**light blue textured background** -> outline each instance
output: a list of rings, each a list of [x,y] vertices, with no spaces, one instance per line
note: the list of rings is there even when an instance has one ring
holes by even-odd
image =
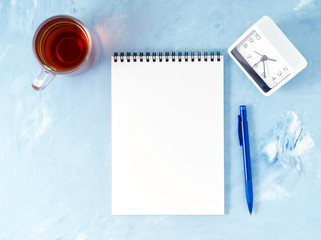
[[[319,147],[321,143],[321,130],[320,125],[321,81],[321,4],[319,0],[249,1],[163,1],[151,1],[57,0],[53,1],[35,0],[0,0],[0,127],[0,240],[23,239],[44,240],[139,239],[321,239],[321,168]],[[111,216],[110,91],[110,56],[115,51],[158,51],[173,50],[201,51],[219,49],[225,56],[225,166],[226,216]],[[245,76],[227,54],[227,49],[250,25],[266,14],[272,18],[307,59],[309,65],[305,70],[270,97],[264,97]],[[36,28],[44,19],[57,14],[69,14],[81,19],[98,38],[99,56],[97,62],[88,72],[76,77],[58,76],[44,92],[36,92],[31,87],[31,82],[40,68],[33,55],[31,41]],[[241,149],[238,145],[237,132],[237,114],[239,104],[248,104],[251,144],[254,193],[254,212],[251,217],[248,213],[244,195]]]

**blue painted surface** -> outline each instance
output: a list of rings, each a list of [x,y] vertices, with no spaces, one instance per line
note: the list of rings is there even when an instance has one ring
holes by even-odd
[[[320,217],[321,213],[321,163],[319,147],[321,139],[320,119],[321,85],[320,62],[321,2],[316,0],[257,1],[119,1],[59,0],[53,1],[1,0],[0,5],[0,73],[1,79],[0,104],[0,239],[74,239],[78,240],[97,239],[308,239],[321,239]],[[226,216],[111,216],[110,101],[110,56],[114,51],[209,50],[215,48],[225,54],[225,168]],[[269,98],[261,94],[227,55],[227,48],[251,25],[264,15],[268,15],[275,21],[308,61],[308,67]],[[31,89],[31,82],[40,68],[32,53],[31,40],[36,27],[46,18],[57,14],[69,14],[81,19],[97,37],[99,50],[98,62],[86,73],[73,77],[58,76],[47,89],[40,93]],[[238,107],[241,103],[247,105],[250,128],[254,198],[253,216],[248,214],[245,198],[241,148],[238,143],[237,122]]]

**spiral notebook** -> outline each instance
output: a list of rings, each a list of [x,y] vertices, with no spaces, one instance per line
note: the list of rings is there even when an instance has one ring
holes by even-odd
[[[224,214],[224,122],[223,56],[213,52],[207,53],[183,53],[179,52],[151,53],[115,53],[112,57],[111,71],[112,113],[112,215],[219,215]]]

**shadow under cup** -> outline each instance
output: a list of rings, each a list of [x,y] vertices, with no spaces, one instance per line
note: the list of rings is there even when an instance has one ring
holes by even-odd
[[[88,30],[78,19],[65,15],[57,15],[46,20],[39,26],[34,35],[33,42],[33,48],[35,56],[43,68],[37,78],[34,80],[32,85],[34,89],[39,90],[44,89],[49,84],[56,74],[62,74],[79,73],[87,69],[90,64],[90,60],[92,53],[92,40]]]

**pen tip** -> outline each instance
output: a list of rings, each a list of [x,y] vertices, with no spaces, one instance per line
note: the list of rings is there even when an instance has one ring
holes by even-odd
[[[253,203],[248,203],[248,208],[250,215],[252,215],[253,205]]]

